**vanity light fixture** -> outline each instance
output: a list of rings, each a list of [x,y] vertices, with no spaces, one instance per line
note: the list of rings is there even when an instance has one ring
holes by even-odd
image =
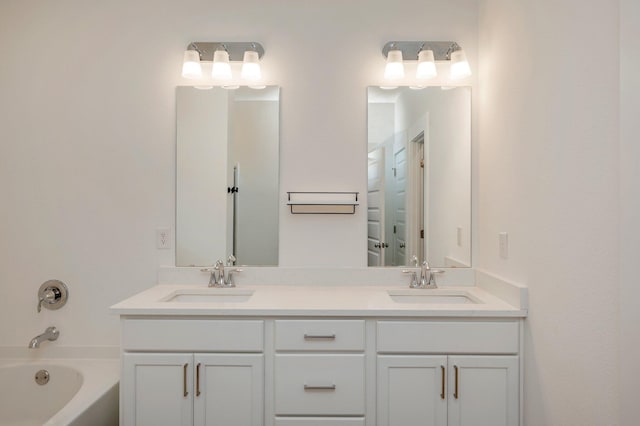
[[[450,73],[450,79],[455,80],[462,79],[470,76],[471,72],[469,64],[466,58],[465,52],[461,48],[458,50],[452,51],[450,55],[451,64]]]
[[[261,68],[260,68],[258,52],[254,50],[248,50],[244,52],[243,59],[243,63],[241,71],[241,77],[246,80],[257,81],[261,79]]]
[[[260,60],[265,52],[263,46],[256,42],[191,42],[184,53],[182,76],[189,79],[197,79],[201,84],[197,87],[208,88],[214,86],[221,86],[227,89],[237,89],[244,80],[249,87],[259,89],[266,87],[261,81],[262,77],[261,73]],[[242,62],[242,69],[239,77],[234,78],[231,64]],[[203,67],[208,72],[203,76]]]
[[[436,62],[450,62],[450,80],[457,80],[471,76],[471,71],[465,54],[461,47],[455,42],[449,41],[393,41],[385,44],[382,50],[383,55],[386,59],[386,64],[384,76],[385,80],[395,80],[394,82],[404,77],[403,66],[403,61],[417,61],[416,76],[417,81],[437,77]],[[393,72],[393,70],[402,70],[402,73],[398,72]],[[418,88],[423,86],[414,86]]]
[[[389,50],[386,56],[387,58],[384,74],[385,80],[398,80],[404,78],[403,54],[401,50],[393,48]]]
[[[184,53],[183,65],[182,72],[182,77],[190,79],[197,79],[202,77],[202,70],[200,60],[200,53],[194,45],[190,44],[188,48]]]
[[[226,48],[223,43],[214,53],[213,59],[212,74],[212,78],[215,80],[231,80],[232,74],[230,65],[229,60],[229,54]]]
[[[416,78],[421,80],[433,78],[437,76],[437,72],[435,64],[434,52],[432,50],[428,49],[421,48],[418,54],[418,62],[416,72]]]

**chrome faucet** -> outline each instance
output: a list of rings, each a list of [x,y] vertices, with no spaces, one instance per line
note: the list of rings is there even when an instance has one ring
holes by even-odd
[[[427,261],[426,260],[422,263],[421,267],[420,282],[419,280],[420,287],[425,288],[427,288],[427,286],[431,285],[431,269]]]
[[[48,340],[49,341],[54,341],[58,339],[60,332],[56,327],[48,327],[43,334],[38,335],[29,342],[28,348],[32,349],[39,348],[40,344],[44,341]]]
[[[437,289],[436,278],[436,274],[441,274],[445,272],[444,270],[435,270],[430,268],[429,264],[426,260],[422,262],[420,270],[420,277],[418,278],[416,270],[402,270],[403,273],[411,274],[411,281],[409,285],[410,288],[431,289]]]
[[[215,263],[213,268],[206,268],[201,270],[201,271],[210,273],[209,287],[235,287],[233,280],[233,273],[242,272],[242,269],[230,269],[226,272],[223,260],[217,260]],[[226,267],[232,267],[236,260],[235,256],[229,255]]]
[[[221,260],[217,260],[215,264],[214,269],[211,276],[209,285],[214,286],[221,287],[225,285],[225,275],[224,262]]]

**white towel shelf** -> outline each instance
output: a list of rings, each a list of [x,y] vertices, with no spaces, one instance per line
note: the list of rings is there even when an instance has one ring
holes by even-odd
[[[354,214],[356,206],[359,205],[358,198],[358,192],[293,192],[287,192],[287,204],[290,208],[292,214]]]

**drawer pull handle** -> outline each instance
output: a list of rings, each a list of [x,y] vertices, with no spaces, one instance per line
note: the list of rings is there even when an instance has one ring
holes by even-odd
[[[198,398],[201,394],[200,389],[200,371],[201,363],[198,363],[196,367],[196,395]]]
[[[455,383],[454,398],[457,399],[459,398],[459,371],[458,366],[454,366],[455,378]]]
[[[304,333],[304,339],[307,340],[321,340],[319,339],[326,340],[335,340],[336,338],[336,334],[318,335]]]
[[[186,397],[188,396],[187,383],[187,373],[188,363],[185,363],[183,366],[183,396]]]
[[[445,377],[446,375],[444,366],[441,366],[441,399],[445,400]]]
[[[316,385],[318,386],[304,384],[304,389],[305,391],[318,390],[327,390],[332,391],[336,390],[336,386],[335,384],[329,385]]]

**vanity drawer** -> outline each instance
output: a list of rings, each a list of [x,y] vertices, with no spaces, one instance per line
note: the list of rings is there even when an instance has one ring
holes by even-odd
[[[360,417],[342,418],[333,417],[335,418],[312,417],[302,418],[291,418],[281,417],[275,419],[275,426],[365,426],[364,418]]]
[[[363,320],[276,320],[275,325],[275,348],[280,351],[287,350],[312,351],[363,351],[365,346],[365,324]]]
[[[423,321],[377,321],[377,352],[382,353],[447,353],[498,354],[516,354],[519,349],[519,324],[515,322],[461,321],[435,321],[431,322]]]
[[[199,320],[135,319],[123,320],[122,349],[126,351],[193,351],[240,352],[263,352],[263,320]]]
[[[365,399],[364,354],[324,354],[320,355],[302,354],[277,354],[275,358],[275,414],[283,415],[364,415],[365,407]]]

